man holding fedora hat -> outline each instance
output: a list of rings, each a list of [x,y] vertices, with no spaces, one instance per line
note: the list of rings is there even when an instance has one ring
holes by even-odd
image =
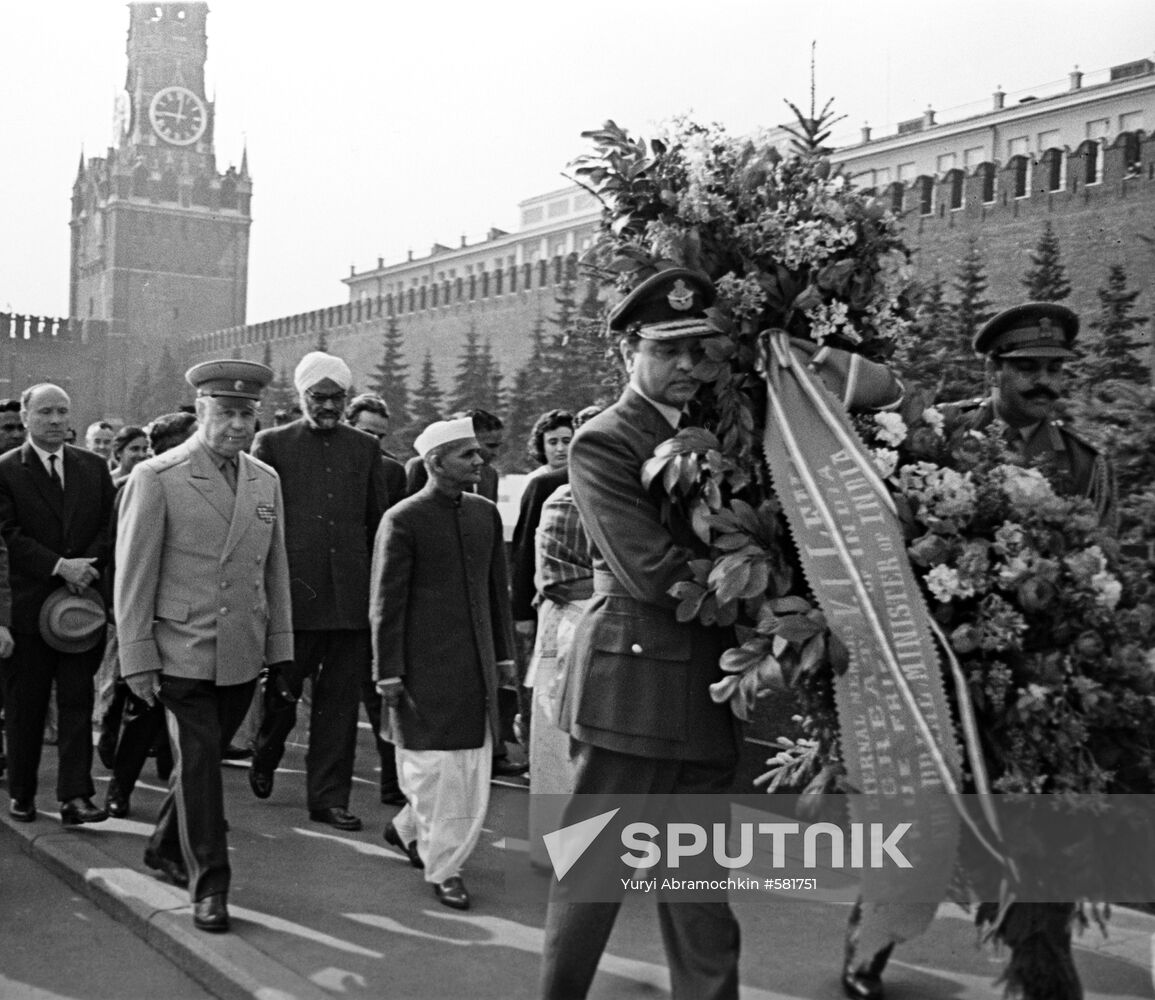
[[[66,826],[104,821],[108,815],[93,804],[91,719],[94,699],[93,678],[102,657],[105,607],[91,585],[98,579],[108,556],[108,528],[114,493],[108,467],[100,457],[65,443],[70,411],[70,397],[59,387],[45,382],[23,391],[20,414],[29,436],[25,444],[0,456],[0,527],[9,552],[15,650],[0,666],[4,689],[11,817],[27,822],[37,818],[35,799],[45,717],[54,680],[56,685],[59,764],[56,789],[61,821]]]
[[[182,444],[137,466],[126,485],[119,515],[114,590],[122,675],[136,698],[164,705],[175,765],[173,779],[145,853],[145,864],[189,888],[197,928],[217,932],[229,929],[227,901],[230,876],[220,761],[222,748],[228,745],[249,708],[258,672],[264,664],[281,667],[293,659],[293,644],[283,506],[278,476],[270,467],[245,453],[255,434],[258,400],[274,373],[259,362],[220,360],[197,364],[185,376],[196,392],[197,433]]]

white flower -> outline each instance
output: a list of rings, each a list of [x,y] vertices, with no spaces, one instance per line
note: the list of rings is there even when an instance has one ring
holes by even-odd
[[[1122,591],[1122,585],[1112,574],[1104,570],[1095,574],[1091,581],[1092,588],[1096,594],[1096,603],[1110,610],[1114,610],[1119,602]]]
[[[937,436],[944,437],[944,416],[942,412],[939,408],[932,406],[923,411],[922,418],[931,428]]]
[[[943,603],[947,603],[956,597],[964,598],[974,595],[973,587],[963,585],[957,570],[941,564],[932,568],[926,577],[926,583],[931,592],[937,600]]]
[[[874,465],[883,479],[889,478],[894,472],[897,467],[899,456],[897,451],[887,448],[872,448],[871,452]]]
[[[1013,509],[1019,512],[1030,513],[1054,497],[1053,489],[1043,473],[1037,469],[1010,465],[1002,465],[993,470],[992,476],[1001,476],[1003,483],[1003,489]]]
[[[907,428],[902,418],[898,413],[890,412],[883,412],[874,414],[874,420],[878,427],[876,433],[879,440],[884,444],[893,447],[897,447],[903,443],[907,434]]]

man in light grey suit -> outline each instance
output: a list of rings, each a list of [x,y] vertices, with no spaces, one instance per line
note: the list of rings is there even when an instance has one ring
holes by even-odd
[[[240,360],[221,360],[195,365],[185,376],[197,390],[198,433],[183,444],[138,466],[128,480],[119,516],[115,592],[122,675],[137,698],[164,704],[175,765],[173,780],[145,854],[145,864],[190,887],[196,927],[208,931],[228,930],[227,894],[230,882],[220,758],[249,707],[261,665],[282,665],[293,659],[293,640],[282,497],[277,473],[245,452],[254,436],[258,399],[274,373],[264,365]]]

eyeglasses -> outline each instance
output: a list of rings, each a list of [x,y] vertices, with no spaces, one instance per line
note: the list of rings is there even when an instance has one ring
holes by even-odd
[[[344,402],[347,396],[345,391],[327,394],[314,392],[313,390],[305,390],[305,395],[313,402],[317,404],[334,403],[339,405]]]

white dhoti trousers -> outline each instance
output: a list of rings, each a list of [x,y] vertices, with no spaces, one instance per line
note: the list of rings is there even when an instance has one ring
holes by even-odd
[[[419,854],[425,863],[425,881],[439,883],[458,874],[478,842],[488,807],[492,766],[492,738],[487,726],[484,746],[472,749],[415,751],[396,748],[398,782],[409,803],[392,820],[404,844],[416,839]]]

